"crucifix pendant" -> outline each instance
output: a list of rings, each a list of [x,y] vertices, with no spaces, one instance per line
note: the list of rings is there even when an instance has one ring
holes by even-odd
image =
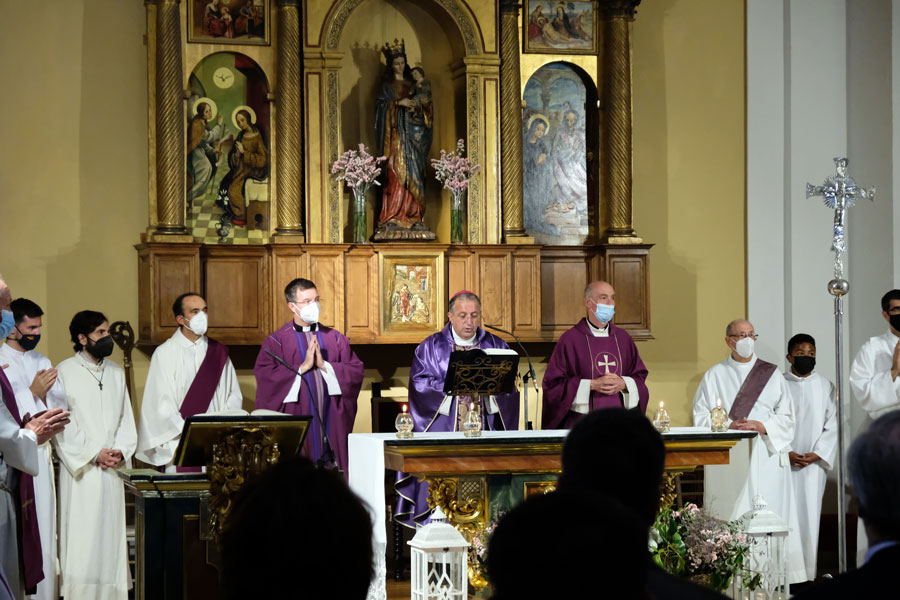
[[[98,383],[99,388],[102,392],[103,386],[102,382],[98,382]]]

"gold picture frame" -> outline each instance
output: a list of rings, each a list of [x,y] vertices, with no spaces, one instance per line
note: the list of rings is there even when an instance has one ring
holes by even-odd
[[[596,0],[589,0],[558,2],[550,2],[539,0],[524,0],[522,17],[523,53],[572,55],[573,54],[596,54],[599,48],[598,35],[599,31],[598,24],[599,19]]]
[[[444,251],[396,251],[379,253],[380,292],[379,297],[380,327],[382,335],[410,337],[412,341],[419,341],[428,335],[440,331],[444,324],[445,280]]]
[[[187,24],[188,42],[195,43],[233,44],[242,45],[270,45],[270,0],[217,0],[187,0]]]

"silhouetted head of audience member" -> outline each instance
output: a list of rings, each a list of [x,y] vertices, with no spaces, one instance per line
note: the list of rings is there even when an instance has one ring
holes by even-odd
[[[280,462],[243,486],[231,507],[222,539],[222,585],[225,599],[268,598],[318,598],[365,599],[373,573],[372,523],[369,513],[361,500],[350,490],[342,476],[336,472],[317,469],[307,458],[291,458]]]
[[[588,492],[559,491],[526,499],[501,519],[489,542],[487,560],[488,577],[494,588],[493,600],[544,600],[550,598],[568,599],[595,596],[602,590],[605,597],[621,600],[642,600],[646,598],[647,558],[646,528],[633,513],[606,496]]]
[[[661,437],[646,417],[637,410],[615,409],[604,409],[591,412],[579,421],[567,436],[562,453],[562,473],[559,480],[560,490],[590,490],[608,495],[637,513],[647,527],[654,522],[658,511],[660,488],[665,459],[665,448]]]
[[[859,503],[859,514],[864,522],[871,546],[879,542],[900,541],[900,470],[900,411],[893,411],[878,418],[853,442],[848,455],[849,477]]]

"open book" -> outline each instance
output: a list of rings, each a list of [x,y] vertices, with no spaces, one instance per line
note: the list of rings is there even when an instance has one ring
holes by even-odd
[[[229,409],[216,412],[203,413],[204,416],[245,416],[290,417],[291,415],[280,412],[267,409],[256,409],[251,412],[241,409]]]

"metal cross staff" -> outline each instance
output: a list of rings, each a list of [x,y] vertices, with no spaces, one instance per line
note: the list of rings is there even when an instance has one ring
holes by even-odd
[[[843,277],[843,255],[846,251],[845,237],[846,210],[854,205],[858,197],[875,201],[875,186],[868,189],[859,187],[847,173],[848,159],[838,156],[835,160],[835,175],[827,177],[822,186],[815,186],[808,183],[806,187],[806,197],[823,196],[825,205],[834,210],[833,239],[831,249],[835,254],[834,261],[834,278],[828,284],[827,288],[830,294],[834,296],[836,384],[835,394],[838,441],[838,469],[837,477],[838,499],[838,542],[839,568],[842,573],[847,570],[846,532],[845,525],[846,514],[845,505],[845,465],[843,416],[842,347],[842,299],[849,291],[849,284]]]

